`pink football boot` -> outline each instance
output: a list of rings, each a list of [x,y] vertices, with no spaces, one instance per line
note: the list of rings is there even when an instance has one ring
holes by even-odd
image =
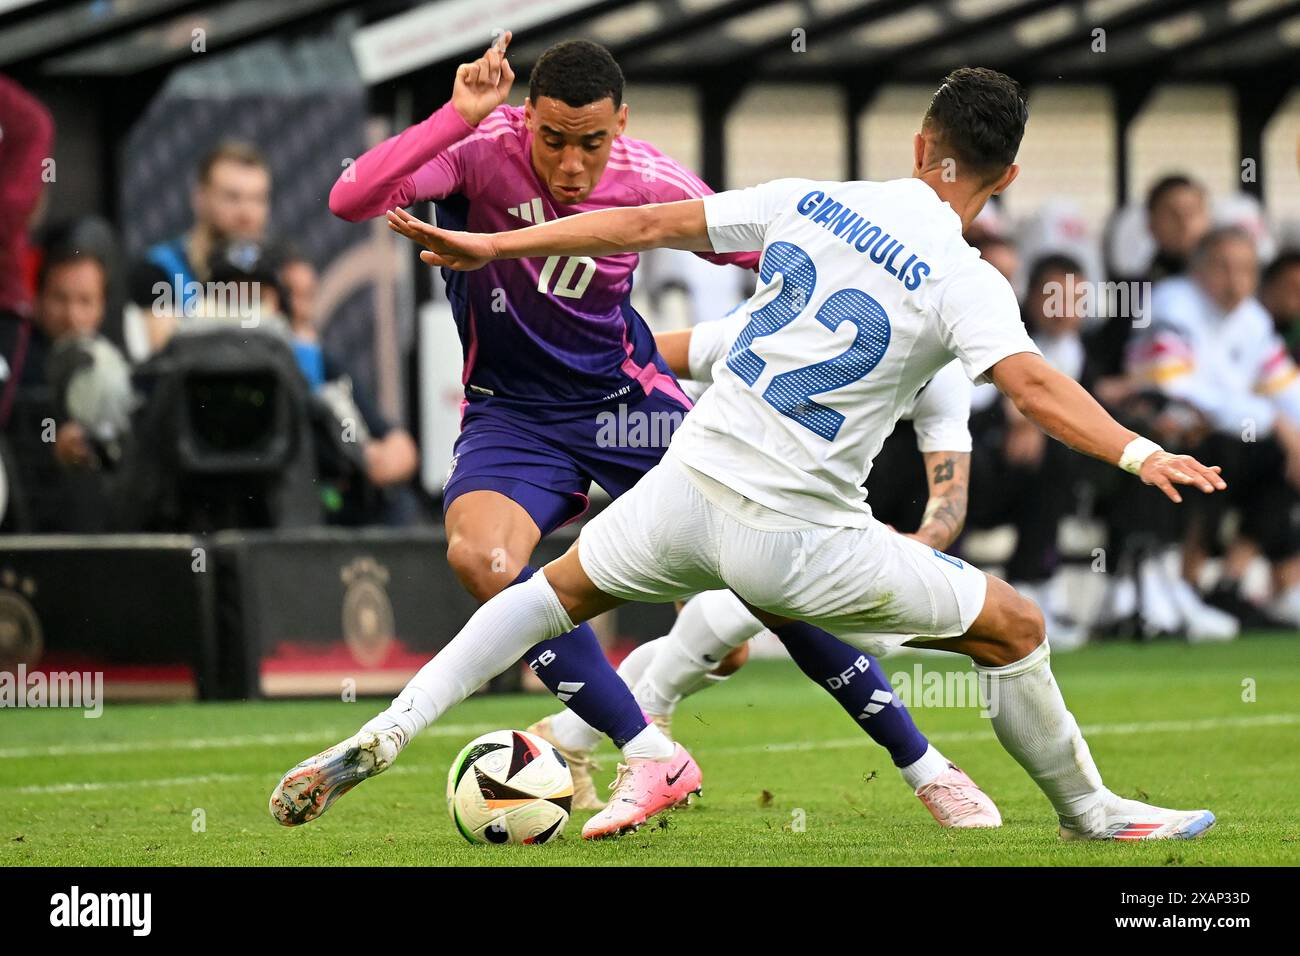
[[[583,827],[583,839],[597,839],[625,834],[636,830],[655,814],[687,802],[691,795],[701,794],[702,775],[697,763],[679,743],[674,745],[674,754],[666,760],[632,759],[626,764],[619,763],[616,779],[611,786],[612,794],[605,809],[593,816]]]
[[[933,781],[917,790],[916,795],[943,828],[996,828],[1002,825],[1000,813],[993,802],[965,773],[950,762],[947,769]]]

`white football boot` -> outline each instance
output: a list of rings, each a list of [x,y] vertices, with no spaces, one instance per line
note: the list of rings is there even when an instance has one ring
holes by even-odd
[[[1207,810],[1180,811],[1153,806],[1134,800],[1124,799],[1106,790],[1106,795],[1089,811],[1074,817],[1061,816],[1059,832],[1062,840],[1103,840],[1126,841],[1178,839],[1183,840],[1199,837],[1215,824],[1215,815]]]
[[[397,727],[382,731],[363,731],[298,764],[286,773],[271,795],[269,806],[271,815],[280,824],[290,827],[310,822],[322,814],[340,797],[361,782],[388,769],[407,742],[406,734]]]

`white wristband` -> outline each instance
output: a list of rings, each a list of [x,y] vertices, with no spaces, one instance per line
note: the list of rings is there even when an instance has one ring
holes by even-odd
[[[1163,451],[1162,447],[1149,439],[1139,436],[1128,443],[1125,447],[1118,463],[1118,467],[1131,474],[1137,475],[1146,459],[1153,453]]]

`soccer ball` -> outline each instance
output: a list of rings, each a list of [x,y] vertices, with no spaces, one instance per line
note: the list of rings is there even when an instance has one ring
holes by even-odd
[[[466,745],[452,763],[447,784],[448,809],[459,832],[472,844],[542,844],[559,836],[569,819],[573,788],[570,771],[563,757],[548,743],[535,735],[513,730],[501,730],[482,735]]]

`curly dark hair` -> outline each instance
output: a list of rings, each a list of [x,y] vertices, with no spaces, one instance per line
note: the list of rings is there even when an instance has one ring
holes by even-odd
[[[600,44],[585,40],[566,40],[549,47],[540,57],[531,71],[529,96],[534,105],[541,96],[557,99],[572,107],[581,107],[608,97],[612,99],[616,109],[621,105],[625,80],[620,67],[610,52]]]
[[[922,124],[958,161],[983,175],[995,176],[1014,162],[1028,118],[1028,101],[1022,86],[1009,76],[988,68],[962,67],[951,72],[933,96]]]

